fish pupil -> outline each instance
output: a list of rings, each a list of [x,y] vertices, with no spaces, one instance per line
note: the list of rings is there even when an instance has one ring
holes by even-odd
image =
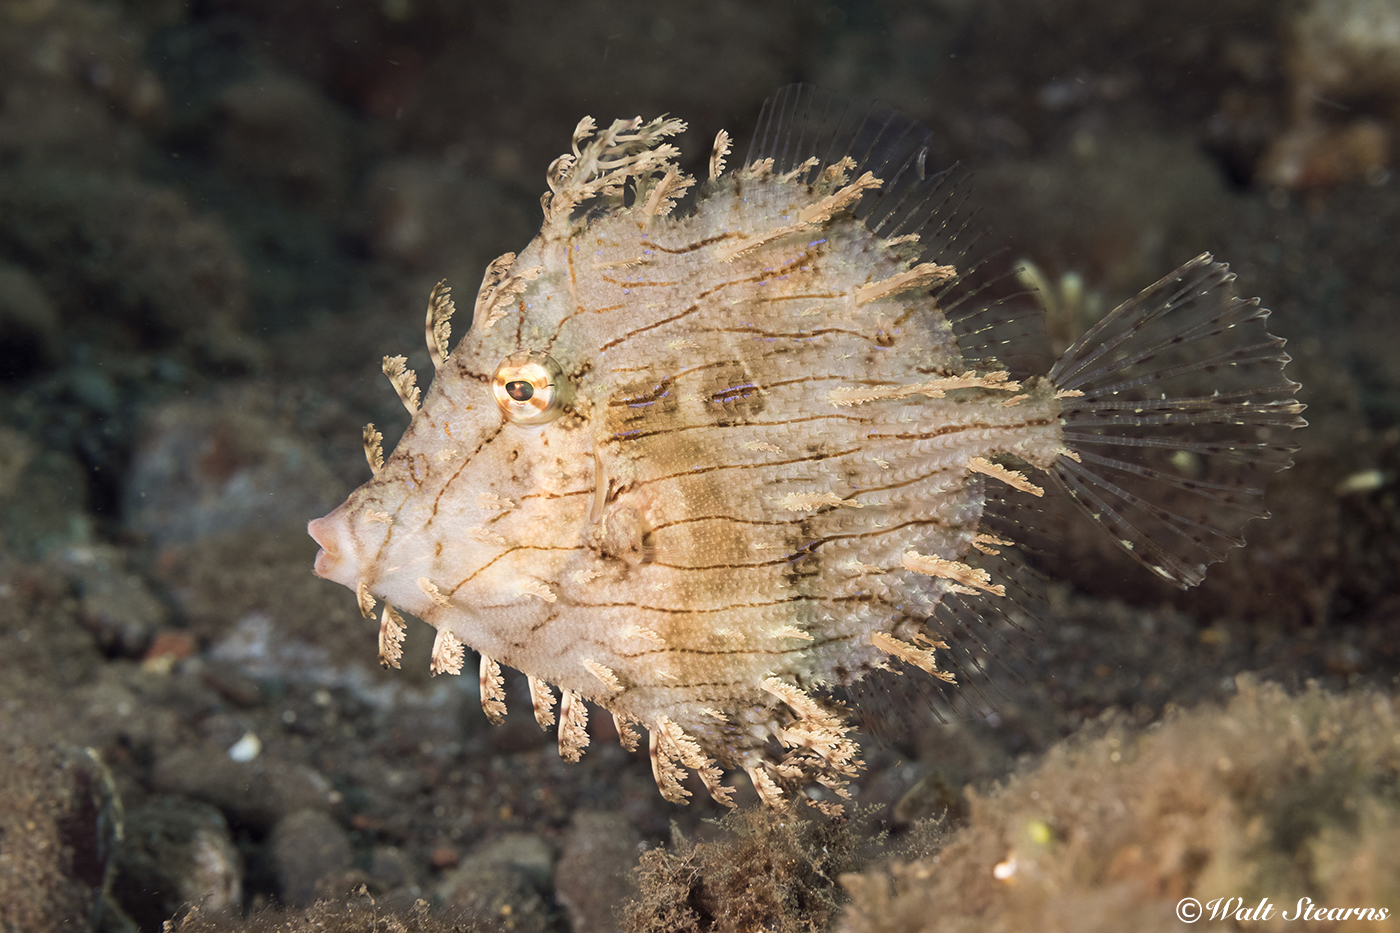
[[[530,400],[534,393],[534,387],[529,381],[510,381],[505,384],[505,391],[514,401],[523,402]]]

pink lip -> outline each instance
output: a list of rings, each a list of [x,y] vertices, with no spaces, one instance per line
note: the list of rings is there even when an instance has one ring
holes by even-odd
[[[314,571],[321,578],[336,580],[336,571],[343,560],[338,545],[337,523],[331,515],[309,521],[307,528],[308,534],[322,547],[315,558]]]

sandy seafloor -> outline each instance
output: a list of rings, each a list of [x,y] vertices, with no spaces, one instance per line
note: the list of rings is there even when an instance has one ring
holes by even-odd
[[[486,928],[606,930],[636,853],[721,813],[702,793],[684,810],[660,800],[644,754],[623,753],[603,715],[582,764],[566,765],[530,718],[521,680],[509,681],[511,717],[496,729],[479,712],[475,679],[428,677],[429,628],[412,622],[402,672],[378,669],[373,625],[360,618],[350,592],[311,576],[315,547],[303,527],[367,477],[359,429],[373,420],[393,443],[407,416],[378,369],[382,355],[402,353],[425,374],[421,311],[432,283],[444,277],[470,297],[488,260],[524,246],[537,226],[545,170],[581,116],[681,115],[692,168],[723,126],[744,146],[764,97],[792,80],[877,98],[930,125],[939,141],[930,163],[964,165],[987,243],[1083,283],[1083,313],[1110,307],[1203,250],[1233,264],[1242,294],[1262,296],[1309,409],[1294,467],[1270,487],[1271,520],[1248,528],[1249,543],[1188,594],[1164,587],[1088,529],[1072,529],[1047,572],[1055,582],[1027,681],[1011,689],[993,720],[943,726],[915,720],[902,740],[871,747],[855,792],[868,826],[894,828],[958,804],[958,787],[990,784],[1113,707],[1143,725],[1173,708],[1228,699],[1241,671],[1297,689],[1313,678],[1330,690],[1393,689],[1400,659],[1396,486],[1400,460],[1400,185],[1385,156],[1400,143],[1400,48],[1299,50],[1305,18],[1356,10],[1400,21],[1395,4],[1280,3],[1275,0],[972,0],[719,3],[177,0],[2,0],[0,14],[0,720],[3,731],[0,874],[6,929],[81,928],[103,875],[111,816],[83,795],[119,800],[153,856],[117,855],[110,896],[145,929],[157,930],[170,903],[139,891],[142,863],[192,863],[181,839],[201,833],[208,882],[226,893],[238,877],[243,908],[340,898],[361,887],[387,911],[424,901],[472,908]],[[106,763],[112,793],[84,751]]]

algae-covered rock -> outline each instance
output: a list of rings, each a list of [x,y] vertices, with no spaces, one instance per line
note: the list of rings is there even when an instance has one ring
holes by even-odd
[[[333,893],[338,879],[351,868],[353,857],[349,836],[331,816],[316,809],[304,809],[288,815],[278,822],[271,832],[271,846],[283,902],[293,906],[310,907],[321,893]]]
[[[542,933],[553,928],[552,911],[546,897],[554,860],[550,847],[538,836],[527,833],[510,833],[498,839],[480,844],[440,883],[437,893],[448,914],[488,928],[496,927],[528,933]]]
[[[586,810],[574,813],[555,872],[556,898],[568,913],[573,933],[605,933],[617,929],[617,907],[635,891],[630,869],[635,865],[640,836],[623,812]]]
[[[242,904],[243,864],[223,814],[209,805],[178,797],[160,797],[128,814],[123,841],[116,855],[117,877],[113,887],[125,911],[145,929],[156,929],[185,905],[194,905],[211,914],[235,912]]]
[[[115,842],[121,835],[121,811],[106,770],[93,754],[67,746],[46,747],[20,737],[12,722],[0,721],[0,887],[0,931],[23,930],[79,929],[81,920],[99,920]]]
[[[1224,709],[1207,707],[1171,716],[1156,728],[1132,731],[1112,717],[1053,749],[1039,765],[989,792],[972,795],[970,822],[933,857],[841,878],[853,902],[838,929],[851,933],[1008,929],[1066,931],[1179,929],[1178,904],[1192,897],[1207,921],[1224,910],[1224,898],[1237,898],[1231,911],[1268,900],[1274,909],[1256,928],[1286,928],[1302,897],[1328,909],[1386,911],[1342,921],[1335,929],[1394,930],[1400,903],[1400,731],[1393,699],[1377,693],[1330,694],[1314,686],[1291,698],[1283,688],[1241,676],[1239,695]]]
[[[238,334],[247,312],[246,266],[220,220],[193,214],[177,191],[131,179],[66,168],[43,167],[0,174],[0,248],[24,255],[44,257],[32,269],[69,319],[99,325],[110,343],[138,346],[148,342],[190,344],[220,361],[246,363],[255,350]]]
[[[750,808],[733,812],[719,823],[719,834],[704,840],[685,839],[676,831],[671,846],[644,852],[637,871],[638,894],[622,906],[622,928],[630,933],[721,933],[762,930],[792,933],[828,929],[845,899],[836,883],[839,875],[865,865],[863,847],[868,841],[848,821],[808,818],[804,813]]]

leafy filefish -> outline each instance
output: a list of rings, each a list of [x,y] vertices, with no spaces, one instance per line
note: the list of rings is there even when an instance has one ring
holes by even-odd
[[[1266,331],[1267,310],[1234,295],[1228,267],[1201,255],[1109,313],[1041,375],[1020,365],[1026,317],[969,258],[969,232],[949,208],[950,174],[927,171],[928,131],[878,107],[855,107],[800,85],[769,99],[748,158],[729,171],[730,137],[718,134],[701,184],[677,167],[679,119],[580,121],[568,152],[550,165],[540,233],[526,248],[489,264],[463,337],[450,345],[451,293],[441,284],[429,299],[425,332],[435,374],[425,395],[400,355],[382,365],[413,418],[387,460],[373,424],[364,433],[373,478],[308,529],[320,546],[315,572],[355,590],[364,615],[378,615],[380,661],[398,667],[406,611],[434,626],[433,672],[458,673],[477,651],[482,705],[492,723],[506,715],[502,664],[524,671],[538,724],[557,727],[560,754],[576,761],[588,743],[588,703],[611,712],[624,747],[647,732],[655,780],[667,800],[685,801],[690,770],[719,802],[733,805],[723,772],[741,769],[769,805],[796,791],[830,812],[862,764],[847,709],[830,695],[882,671],[912,667],[951,683],[986,666],[985,642],[967,634],[1013,599],[997,563],[1016,550],[1006,522],[990,522],[991,503],[1030,503],[1052,488],[1065,493],[1147,568],[1178,586],[1196,585],[1259,516],[1266,477],[1291,465],[1288,434],[1302,423],[1281,340]]]

